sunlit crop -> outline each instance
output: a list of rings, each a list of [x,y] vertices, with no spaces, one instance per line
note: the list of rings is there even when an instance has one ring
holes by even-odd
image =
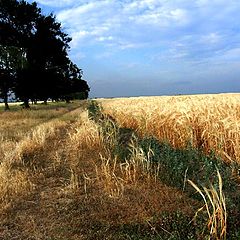
[[[114,118],[121,127],[132,128],[136,130],[140,136],[153,136],[162,141],[166,141],[176,148],[183,148],[190,144],[194,147],[202,150],[206,153],[214,152],[226,161],[231,162],[233,161],[240,162],[240,94],[217,94],[215,95],[203,95],[148,97],[100,100],[103,106],[104,112]]]

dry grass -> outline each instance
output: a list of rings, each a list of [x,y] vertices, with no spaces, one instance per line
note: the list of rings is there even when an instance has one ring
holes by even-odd
[[[112,153],[112,148],[116,140],[117,129],[111,120],[104,122],[104,126],[99,126],[94,121],[89,120],[86,112],[82,112],[79,119],[69,133],[67,151],[70,174],[69,180],[64,191],[67,194],[73,193],[78,196],[83,194],[85,199],[90,202],[96,199],[99,207],[95,213],[93,205],[91,212],[95,219],[101,219],[105,222],[110,222],[115,224],[120,221],[123,224],[128,224],[132,222],[141,222],[146,225],[156,212],[180,210],[190,212],[192,211],[191,206],[192,201],[187,202],[181,191],[165,186],[157,181],[158,169],[152,170],[150,159],[153,153],[150,148],[147,157],[134,140],[130,143],[131,157],[127,160],[120,162]],[[112,220],[116,213],[117,215],[116,219]],[[111,201],[111,206],[107,203]],[[177,200],[178,204],[174,204]],[[118,207],[114,206],[118,203]]]
[[[95,149],[97,152],[103,145],[102,140],[103,142],[102,137],[99,131],[99,128],[97,124],[92,121],[88,119],[88,115],[86,111],[84,111],[79,115],[79,119],[75,125],[72,132],[69,133],[69,137],[72,144],[70,145],[74,148],[77,149],[81,148],[81,150],[88,149]]]
[[[33,110],[22,110],[10,112],[1,112],[0,115],[0,135],[1,141],[17,142],[28,135],[29,135],[29,131],[39,125],[45,122],[47,122],[53,119],[56,119],[63,115],[67,113],[69,111],[65,108],[58,108],[60,109],[54,108],[56,109],[49,110],[45,109]]]
[[[214,151],[225,160],[228,162],[240,162],[240,108],[239,104],[240,98],[240,94],[219,94],[216,95],[175,96],[171,97],[166,96],[160,97],[121,98],[121,99],[99,100],[104,108],[104,112],[114,118],[121,127],[136,129],[141,136],[154,136],[163,141],[169,141],[175,148],[184,148],[189,142],[195,147],[203,150],[207,153]]]
[[[158,172],[156,167],[156,171],[152,171],[151,161],[149,160],[152,153],[150,148],[149,151],[149,155],[146,157],[142,149],[135,144],[130,145],[131,151],[131,157],[127,160],[126,158],[124,162],[118,162],[117,158],[112,159],[110,155],[106,158],[101,155],[100,154],[101,164],[96,164],[96,180],[98,181],[98,185],[101,186],[108,196],[112,198],[120,198],[123,196],[125,189],[129,188],[129,186],[135,186],[143,181],[146,184],[152,183],[157,180]]]
[[[58,111],[55,109],[51,111],[44,110],[34,111],[5,112],[0,114],[0,122],[1,126],[0,130],[1,134],[0,155],[0,203],[2,208],[26,195],[30,194],[34,190],[33,175],[38,167],[42,167],[44,164],[44,159],[41,159],[42,154],[48,141],[56,135],[59,129],[66,127],[67,122],[59,119],[59,117],[67,113],[68,109],[61,109]]]
[[[10,202],[17,200],[20,196],[24,196],[30,193],[34,189],[34,185],[30,178],[32,174],[29,170],[28,167],[35,169],[38,165],[42,165],[41,159],[38,159],[34,156],[37,156],[37,152],[43,148],[46,140],[53,136],[56,130],[56,128],[61,126],[64,124],[54,121],[39,126],[31,131],[30,131],[29,135],[24,138],[20,141],[7,146],[8,147],[2,148],[3,153],[3,157],[0,166],[0,204],[7,204]]]
[[[123,196],[125,182],[121,175],[120,177],[117,171],[118,170],[117,161],[116,159],[113,160],[109,157],[108,159],[101,157],[101,159],[102,163],[101,163],[100,167],[96,166],[96,177],[99,186],[102,186],[104,192],[111,198],[119,198]]]
[[[0,206],[4,208],[6,206],[13,201],[14,201],[18,198],[23,197],[29,194],[34,188],[34,184],[30,181],[30,177],[28,171],[24,171],[16,169],[12,169],[11,165],[9,163],[5,162],[0,164]]]
[[[218,189],[212,185],[209,189],[205,187],[204,186],[202,191],[197,185],[190,180],[188,180],[189,182],[203,198],[205,205],[196,211],[195,218],[196,218],[200,211],[206,210],[208,217],[208,221],[207,225],[209,230],[209,239],[213,239],[220,240],[226,239],[227,227],[227,215],[225,198],[224,194],[222,190],[222,179],[220,174],[218,170],[218,178],[219,182],[218,185]]]

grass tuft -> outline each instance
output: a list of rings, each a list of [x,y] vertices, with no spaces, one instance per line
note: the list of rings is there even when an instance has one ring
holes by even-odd
[[[190,180],[188,180],[188,181],[201,196],[204,201],[204,206],[198,209],[196,213],[194,218],[196,218],[199,213],[205,210],[206,210],[208,217],[207,228],[208,226],[209,232],[209,239],[223,240],[226,239],[227,233],[227,218],[226,201],[225,196],[223,192],[223,184],[221,176],[218,170],[217,169],[218,181],[218,186],[217,188],[212,185],[211,185],[209,189],[205,187],[199,188],[195,183]]]

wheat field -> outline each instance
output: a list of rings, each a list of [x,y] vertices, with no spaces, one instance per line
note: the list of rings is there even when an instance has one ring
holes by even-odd
[[[214,159],[200,156],[190,149],[187,154],[182,151],[176,152],[175,148],[185,148],[189,143],[208,152],[213,149],[227,161],[239,161],[239,152],[237,148],[239,144],[238,125],[240,116],[238,102],[240,95],[236,94],[217,95],[180,96],[172,97],[149,97],[114,99],[99,99],[95,101],[75,102],[67,105],[62,103],[50,103],[46,106],[39,104],[28,110],[22,110],[19,106],[8,112],[0,112],[0,239],[8,240],[15,239],[167,239],[171,236],[175,239],[198,239],[202,236],[210,236],[214,239],[238,239],[240,233],[233,228],[239,223],[239,205],[234,200],[240,196],[238,189],[232,196],[232,167],[220,160],[223,164],[216,179],[215,169],[207,162]],[[145,136],[154,136],[163,141],[169,141],[174,147],[167,145],[143,141]],[[203,201],[192,197],[193,192],[203,197]],[[206,180],[211,174],[211,186]],[[225,196],[227,200],[230,204],[225,205]],[[202,215],[203,221],[196,215]],[[192,238],[185,238],[187,234]]]
[[[215,153],[227,162],[236,162],[240,164],[240,94],[211,94],[207,95],[196,95],[172,96],[150,97],[123,98],[113,99],[100,99],[105,114],[110,115],[122,127],[135,129],[140,136],[153,136],[160,140],[169,142],[173,147],[180,148],[184,148],[189,144],[196,148],[201,149],[208,154],[213,151]]]

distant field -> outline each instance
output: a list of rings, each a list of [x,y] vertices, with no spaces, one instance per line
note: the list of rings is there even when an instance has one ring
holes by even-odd
[[[19,105],[23,102],[11,102],[9,103],[10,107],[12,105],[18,105],[19,103]],[[0,102],[0,106],[5,106],[3,105],[5,104]]]
[[[8,103],[10,107],[13,106],[19,105],[19,106],[24,102],[10,102]],[[0,102],[0,107],[4,107],[4,103],[2,102]],[[38,105],[39,104],[43,103],[43,101],[38,101]],[[51,102],[50,101],[50,103],[51,103]]]
[[[207,95],[193,95],[173,96],[151,97],[127,98],[111,99],[99,100],[102,104],[105,113],[113,117],[120,126],[136,129],[141,136],[153,136],[162,141],[170,142],[172,146],[179,148],[183,148],[190,144],[199,149],[203,150],[207,153],[213,151],[228,162],[236,162],[240,163],[240,94],[211,94]]]

